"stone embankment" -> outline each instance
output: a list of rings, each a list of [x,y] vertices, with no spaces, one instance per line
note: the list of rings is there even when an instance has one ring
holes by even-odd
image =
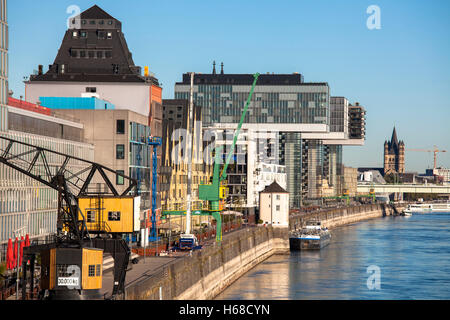
[[[200,250],[192,252],[189,256],[177,259],[170,264],[163,267],[157,272],[127,287],[124,299],[136,300],[157,299],[169,300],[174,299],[212,299],[249,270],[274,254],[284,254],[289,252],[289,231],[304,226],[308,220],[315,219],[321,220],[323,225],[331,229],[340,226],[364,220],[396,214],[397,210],[402,210],[388,205],[372,204],[366,205],[319,210],[314,212],[291,215],[289,228],[284,228],[268,226],[249,227],[225,235],[221,244],[215,243],[206,246]]]
[[[399,214],[404,208],[403,206],[397,206],[382,204],[366,204],[368,205],[363,205],[347,207],[324,209],[307,213],[302,213],[290,216],[289,226],[290,230],[298,229],[305,225],[307,221],[315,219],[321,221],[323,226],[330,229],[364,220]]]

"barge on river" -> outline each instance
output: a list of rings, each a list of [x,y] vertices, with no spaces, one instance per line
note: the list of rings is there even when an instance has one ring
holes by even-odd
[[[290,250],[319,250],[324,247],[328,245],[331,241],[331,235],[330,231],[326,228],[322,228],[320,221],[314,221],[308,221],[305,228],[291,232],[289,237],[290,245]]]

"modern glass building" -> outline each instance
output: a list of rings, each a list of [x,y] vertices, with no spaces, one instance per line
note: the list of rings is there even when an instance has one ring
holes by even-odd
[[[0,66],[0,132],[7,130],[7,110],[6,106],[8,101],[8,41],[9,43],[8,35],[7,12],[7,0],[0,0]]]
[[[51,188],[3,164],[0,164],[0,262],[5,260],[5,256],[8,240],[28,234],[31,240],[42,239],[56,233],[57,211],[58,206],[57,199],[57,192]],[[82,141],[84,127],[80,123],[43,114],[39,112],[35,112],[22,108],[9,106],[5,108],[8,112],[8,131],[1,134],[5,137],[91,161],[94,161],[94,146]],[[61,163],[61,158],[49,153],[45,153],[49,165],[53,168]],[[76,161],[68,164],[67,169],[72,172],[78,172],[85,167]],[[23,146],[17,146],[12,149],[13,154],[21,154],[29,150]],[[6,149],[6,140],[0,139],[0,153]],[[36,170],[40,170],[39,164]],[[40,110],[37,105],[35,109]]]
[[[264,74],[259,77],[246,118],[245,123],[259,124],[263,123],[272,124],[329,124],[329,87],[327,83],[305,83],[301,74]],[[249,94],[253,80],[253,75],[249,74],[196,74],[194,80],[194,102],[202,107],[204,126],[209,126],[215,123],[238,123],[241,117],[242,111]],[[175,99],[189,99],[190,91],[190,74],[183,74],[183,81],[175,84]]]
[[[303,137],[303,133],[317,134],[325,134],[329,132],[330,118],[330,91],[328,83],[324,82],[315,83],[305,82],[301,74],[262,74],[258,79],[244,123],[243,127],[257,131],[265,131],[278,132],[278,164],[286,166],[287,184],[287,189],[290,193],[291,207],[300,207],[302,203],[302,197],[317,197],[321,195],[318,189],[321,185],[324,156],[320,141],[316,140],[307,140]],[[224,74],[223,71],[217,75],[214,70],[212,74],[196,74],[194,78],[194,102],[202,108],[204,127],[215,127],[227,124],[237,124],[241,117],[242,111],[247,100],[254,78],[252,74]],[[190,93],[190,73],[183,74],[182,82],[175,83],[175,99],[189,99]]]

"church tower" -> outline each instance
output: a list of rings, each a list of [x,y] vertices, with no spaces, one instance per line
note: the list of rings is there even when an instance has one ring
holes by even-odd
[[[397,135],[395,127],[394,127],[391,139],[391,141],[385,141],[384,146],[384,176],[393,173],[405,173],[405,154],[404,156],[405,149],[405,145],[402,140],[398,141]]]

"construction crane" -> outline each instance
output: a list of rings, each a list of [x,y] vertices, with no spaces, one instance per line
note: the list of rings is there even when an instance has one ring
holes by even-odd
[[[439,150],[435,145],[433,150],[419,149],[407,149],[407,151],[425,152],[433,152],[434,154],[434,164],[433,169],[434,171],[437,167],[437,153],[442,152],[448,152],[445,150]]]
[[[227,175],[226,171],[233,155],[235,146],[243,123],[258,79],[260,74],[256,73],[254,76],[254,80],[246,103],[243,110],[240,121],[235,132],[233,142],[222,169],[221,168],[223,146],[217,146],[214,150],[214,164],[213,175],[211,184],[199,184],[198,196],[199,200],[206,201],[206,205],[198,208],[193,207],[192,214],[195,215],[211,215],[216,221],[216,242],[222,242],[222,232],[221,228],[222,222],[220,212],[225,208],[225,200],[228,195],[228,189],[225,182]],[[187,232],[184,239],[179,238],[186,243],[186,248],[192,248],[195,242],[195,236],[194,236]],[[187,210],[176,209],[178,210],[165,210],[162,215],[185,215]]]
[[[29,288],[34,288],[34,262],[37,254],[41,256],[41,277],[40,286],[43,291],[47,291],[49,299],[103,299],[99,291],[102,286],[103,253],[110,253],[114,260],[114,284],[111,298],[124,292],[125,277],[131,252],[126,242],[122,238],[122,234],[139,232],[140,198],[137,194],[137,181],[102,165],[89,161],[5,137],[0,135],[0,163],[14,169],[58,192],[57,229],[53,242],[23,248],[22,298],[26,297],[27,260],[30,261],[31,284]],[[120,176],[130,184],[119,194],[107,174],[111,176]],[[106,186],[106,190],[100,191],[98,181]],[[72,172],[67,168],[76,168],[77,172]]]

